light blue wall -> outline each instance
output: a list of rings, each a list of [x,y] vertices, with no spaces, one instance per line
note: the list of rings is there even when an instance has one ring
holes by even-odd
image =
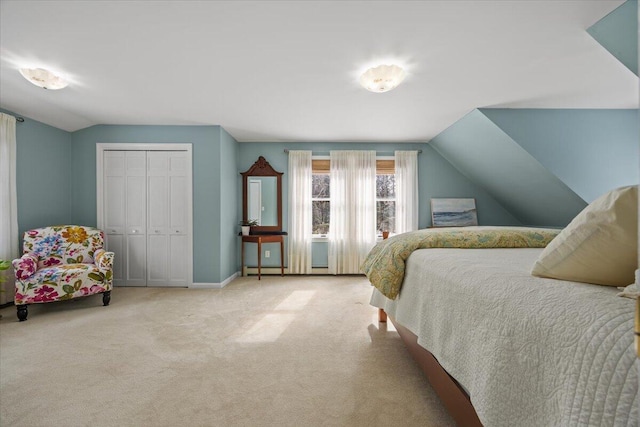
[[[424,193],[421,189],[420,196],[425,198],[420,200],[420,229],[431,225],[431,217],[430,198],[467,198],[471,197],[476,199],[476,207],[479,225],[523,225],[520,221],[510,212],[492,195],[485,190],[479,183],[469,179],[441,155],[430,145],[424,145],[423,154],[428,154],[425,158],[425,175],[420,174],[420,188],[427,188]]]
[[[283,228],[288,230],[288,156],[283,149],[302,150],[311,150],[316,155],[328,155],[330,150],[375,150],[380,155],[393,155],[394,150],[420,150],[424,151],[418,156],[419,168],[419,227],[424,228],[431,224],[430,197],[475,197],[477,203],[479,223],[483,225],[520,225],[519,221],[512,215],[481,187],[470,181],[427,144],[360,143],[284,143],[240,142],[239,147],[239,172],[245,171],[262,155],[276,171],[283,172]],[[312,249],[312,266],[325,268],[328,264],[326,243],[314,243]],[[269,250],[272,258],[262,260],[264,266],[279,266],[280,261],[278,245],[265,245],[262,250]],[[250,266],[257,266],[256,245],[246,244],[245,263]],[[241,176],[238,175],[238,185],[241,189]],[[285,246],[285,265],[287,265],[286,250]],[[239,200],[239,212],[241,212],[241,200]]]
[[[219,179],[220,191],[220,221],[219,225],[220,259],[219,275],[214,283],[220,283],[239,270],[237,260],[236,253],[239,246],[238,229],[238,222],[241,216],[241,209],[240,204],[242,199],[241,194],[242,188],[238,183],[238,166],[237,166],[239,146],[233,137],[220,127],[220,175]]]
[[[587,32],[615,57],[634,73],[638,75],[638,4],[637,0],[628,0],[588,29]]]
[[[602,194],[614,188],[639,183],[638,159],[640,159],[640,147],[638,141],[638,110],[508,109],[480,109],[482,113],[491,120],[547,169],[561,180],[585,201],[590,202]]]
[[[71,202],[73,170],[70,166],[71,150],[71,134],[67,132],[17,114],[9,111],[0,109],[4,113],[16,116],[24,117],[24,122],[16,122],[16,143],[17,147],[16,156],[17,168],[16,173],[18,222],[20,237],[20,244],[24,231],[34,228],[51,225],[72,223],[71,216],[72,209]]]
[[[333,149],[375,150],[384,155],[392,155],[395,150],[423,150],[419,156],[420,228],[431,225],[429,200],[434,197],[472,197],[476,199],[480,225],[563,225],[586,204],[554,175],[558,175],[587,200],[600,191],[598,185],[609,187],[638,182],[637,110],[621,110],[484,110],[473,112],[434,139],[433,144],[325,143],[281,143],[237,142],[220,126],[135,126],[101,125],[70,133],[28,119],[17,125],[18,155],[18,210],[20,230],[57,223],[77,223],[96,225],[96,180],[95,143],[193,143],[194,203],[194,283],[220,283],[240,268],[237,220],[241,219],[241,171],[246,171],[262,154],[276,170],[283,172],[283,228],[288,229],[288,158],[283,149],[306,149],[318,154],[326,154]],[[313,266],[327,267],[327,243],[313,243]],[[278,245],[266,245],[272,256],[264,266],[278,266],[280,262]],[[534,221],[529,216],[541,210],[563,217],[561,221],[550,222],[544,216]],[[247,265],[256,265],[255,247],[247,245]],[[549,184],[561,190],[562,197],[547,197]],[[517,165],[507,173],[500,168],[500,163]],[[531,173],[531,165],[542,174]]]
[[[73,132],[72,139],[73,151],[68,165],[72,178],[72,216],[75,222],[90,225],[96,225],[96,143],[191,143],[193,147],[193,279],[194,283],[219,283],[221,275],[221,247],[219,243],[223,233],[221,229],[222,217],[229,216],[228,209],[221,206],[222,190],[221,178],[223,174],[221,170],[221,160],[221,134],[219,126],[141,126],[99,125]],[[233,157],[233,149],[226,148],[225,155]],[[225,166],[225,176],[229,175],[228,168],[234,166]],[[227,137],[224,146],[230,145]],[[235,165],[235,157],[231,160]],[[231,186],[236,185],[230,181]]]
[[[522,224],[541,226],[566,226],[587,204],[559,179],[552,174],[479,110],[474,110],[434,138],[429,142],[437,151],[468,178],[484,188]],[[478,216],[482,209],[478,206]]]

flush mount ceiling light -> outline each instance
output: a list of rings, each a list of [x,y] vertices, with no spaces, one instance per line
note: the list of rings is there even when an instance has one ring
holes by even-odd
[[[68,82],[48,70],[40,68],[21,68],[19,71],[23,77],[33,84],[45,89],[56,90],[61,89],[67,86]]]
[[[405,76],[405,72],[401,67],[391,64],[393,65],[380,65],[376,67],[370,68],[361,75],[359,81],[364,88],[372,92],[380,93],[390,91],[399,85],[403,80]]]

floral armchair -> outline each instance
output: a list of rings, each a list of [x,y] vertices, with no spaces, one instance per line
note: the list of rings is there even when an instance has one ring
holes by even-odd
[[[17,316],[20,321],[27,320],[27,305],[64,300],[102,293],[104,307],[109,304],[112,285],[112,265],[114,253],[104,251],[104,236],[102,231],[92,227],[72,225],[61,225],[30,230],[24,233],[23,256],[12,261],[15,272],[15,294],[14,301],[17,308]]]

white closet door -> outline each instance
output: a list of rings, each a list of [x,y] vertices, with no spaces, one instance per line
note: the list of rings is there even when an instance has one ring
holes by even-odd
[[[147,197],[148,237],[147,241],[148,255],[148,267],[147,284],[154,286],[167,286],[169,281],[169,250],[168,227],[169,214],[168,152],[148,152],[148,169],[147,173],[148,189]]]
[[[148,191],[147,195],[148,217],[148,267],[147,284],[154,286],[188,286],[187,262],[188,258],[187,225],[187,187],[186,183],[187,163],[186,152],[148,152]]]
[[[168,156],[169,204],[169,225],[168,229],[169,243],[169,285],[174,286],[188,286],[189,245],[188,232],[188,208],[189,204],[188,185],[188,157],[186,152],[169,152]]]
[[[105,150],[102,155],[102,182],[97,186],[101,189],[102,203],[98,206],[102,215],[98,223],[106,232],[107,248],[115,253],[114,266],[114,284],[120,286],[189,286],[191,279],[191,166],[191,152],[187,150],[177,151],[143,150],[138,151],[132,150]]]
[[[127,242],[126,286],[146,286],[147,264],[146,217],[146,173],[147,153],[143,151],[126,151],[125,155],[126,161],[126,224]]]
[[[106,248],[115,253],[114,266],[114,286],[146,286],[146,240],[145,236],[146,226],[146,195],[146,153],[142,151],[109,151],[104,154],[104,230],[106,234]]]
[[[103,192],[104,202],[104,222],[105,242],[107,250],[114,252],[114,285],[119,286],[124,285],[124,273],[126,265],[125,242],[125,231],[126,227],[125,214],[125,197],[126,193],[125,188],[126,177],[125,170],[125,152],[121,151],[109,151],[104,153],[104,188]]]

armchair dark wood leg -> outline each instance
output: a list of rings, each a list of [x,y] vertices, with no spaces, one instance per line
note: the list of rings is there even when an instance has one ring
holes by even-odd
[[[110,302],[111,295],[111,291],[105,291],[103,294],[103,306],[108,306]]]
[[[16,306],[17,310],[17,316],[20,322],[21,321],[25,321],[27,320],[28,312],[27,305],[18,305]]]

